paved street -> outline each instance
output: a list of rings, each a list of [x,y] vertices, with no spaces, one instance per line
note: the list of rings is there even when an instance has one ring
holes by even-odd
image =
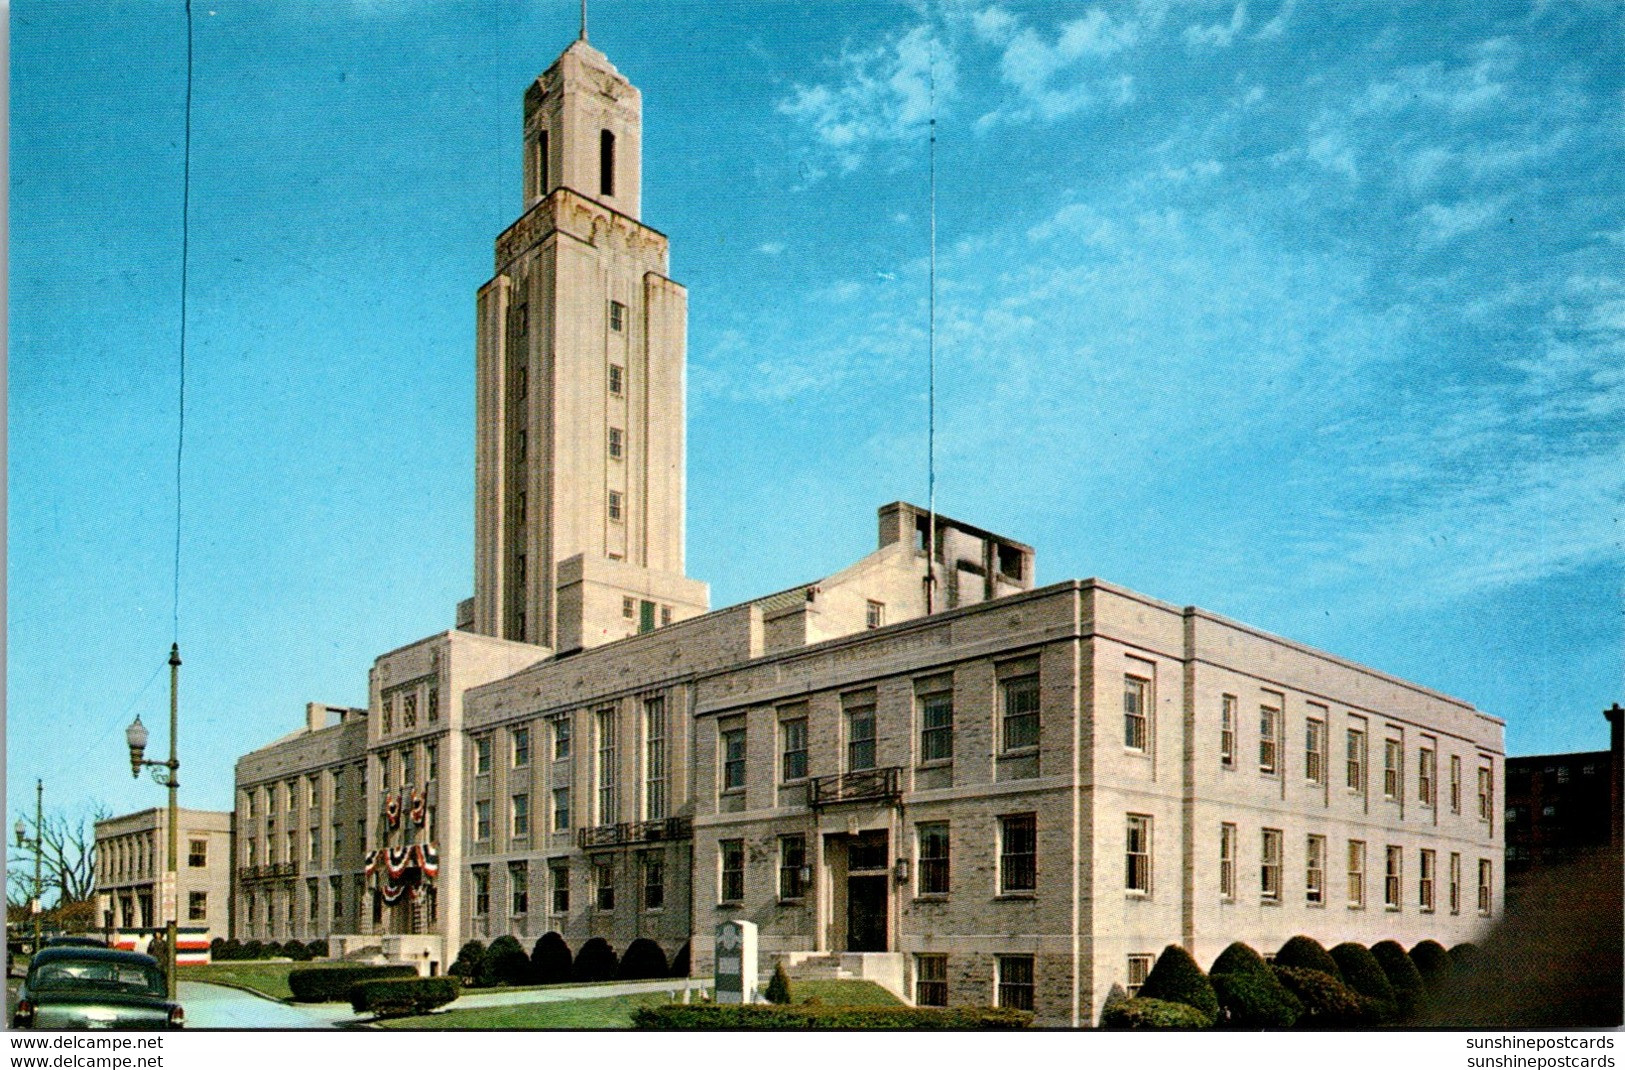
[[[297,1030],[334,1028],[340,1025],[365,1020],[355,1016],[347,1004],[289,1005],[230,987],[182,980],[179,986],[179,998],[186,1012],[188,1028],[200,1029],[247,1028]]]

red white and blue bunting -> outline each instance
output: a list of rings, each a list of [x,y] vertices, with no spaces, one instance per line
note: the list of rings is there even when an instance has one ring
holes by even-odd
[[[414,789],[411,798],[410,817],[415,826],[423,827],[426,821],[427,803],[426,797],[427,791]]]
[[[399,827],[401,816],[401,796],[391,794],[387,797],[385,807],[385,814],[388,826],[392,830]]]
[[[426,888],[437,878],[439,869],[438,850],[434,844],[413,844],[405,846],[381,848],[369,855],[364,872],[369,881],[375,872],[380,872],[379,892],[385,905],[394,905],[409,895],[412,900],[418,900]]]

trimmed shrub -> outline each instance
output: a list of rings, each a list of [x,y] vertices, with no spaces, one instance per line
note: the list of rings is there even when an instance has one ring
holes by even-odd
[[[234,961],[243,958],[243,945],[237,938],[233,937],[225,940],[220,953],[221,961]]]
[[[1370,950],[1395,990],[1399,1017],[1401,1021],[1413,1021],[1425,1012],[1429,1006],[1426,986],[1415,964],[1402,946],[1393,940],[1386,940],[1373,945]]]
[[[266,957],[265,947],[262,942],[256,939],[252,939],[241,945],[240,959],[250,961],[262,959]]]
[[[1440,995],[1449,984],[1451,972],[1451,965],[1448,953],[1442,945],[1432,940],[1423,940],[1410,950],[1410,957],[1415,964],[1430,994],[1435,996]]]
[[[1169,944],[1162,952],[1139,991],[1138,998],[1145,1000],[1158,1000],[1181,1003],[1202,1013],[1207,1019],[1206,1024],[1211,1025],[1218,1016],[1219,1005],[1211,983],[1185,949],[1177,945]]]
[[[775,964],[774,972],[765,994],[766,1000],[772,1004],[789,1005],[792,1001],[792,995],[790,982],[782,963]],[[628,956],[630,958],[630,950]]]
[[[690,957],[690,944],[686,941],[673,957],[670,966],[670,976],[674,978],[688,978],[691,972]]]
[[[216,937],[210,941],[210,957],[211,961],[224,961],[225,939],[220,937]]]
[[[476,984],[486,987],[502,985],[522,985],[528,983],[531,973],[529,957],[516,939],[510,935],[496,937],[487,949],[476,974]]]
[[[1304,969],[1317,970],[1331,976],[1340,982],[1344,980],[1336,962],[1320,943],[1307,936],[1299,935],[1289,939],[1276,954],[1273,965]]]
[[[570,980],[573,957],[568,945],[560,933],[551,931],[542,936],[534,946],[531,957],[531,973],[534,983],[545,985],[566,983]]]
[[[305,967],[289,971],[287,982],[295,1002],[336,1002],[350,999],[352,989],[360,983],[367,981],[417,977],[416,968],[407,964],[372,965],[356,964],[350,965]]]
[[[483,942],[477,939],[466,942],[460,949],[456,959],[448,971],[451,975],[459,977],[469,984],[475,983],[486,955],[486,949]]]
[[[1113,1013],[1114,1009],[1127,1002],[1129,998],[1126,991],[1122,985],[1114,982],[1109,989],[1102,1006],[1099,1023],[1103,1028],[1107,1016]]]
[[[1303,1005],[1267,967],[1261,972],[1241,971],[1212,974],[1210,978],[1220,1007],[1219,1025],[1224,1028],[1253,1030],[1258,1029],[1289,1029],[1296,1023],[1303,1013]]]
[[[1362,945],[1354,942],[1346,942],[1333,947],[1329,953],[1341,969],[1346,985],[1366,1002],[1366,1017],[1373,1023],[1379,1024],[1394,1020],[1398,1014],[1397,996],[1384,971],[1370,951]]]
[[[952,1030],[1021,1029],[1031,1026],[1032,1013],[1005,1008],[920,1008],[900,1006],[844,1007],[803,1004],[788,1006],[762,1005],[729,1005],[696,1003],[638,1007],[631,1014],[636,1029],[674,1030],[679,1029],[714,1030],[739,1029],[766,1030],[841,1030],[864,1029]]]
[[[572,970],[572,980],[579,982],[595,982],[615,979],[617,964],[617,955],[605,939],[598,936],[587,941],[577,954]]]
[[[311,958],[326,958],[330,955],[329,942],[325,939],[318,939],[311,942],[306,946]]]
[[[1304,1009],[1298,1025],[1317,1028],[1343,1028],[1367,1024],[1360,998],[1337,978],[1320,970],[1280,965],[1278,961],[1272,968],[1284,987],[1300,1001]]]
[[[618,966],[617,977],[622,980],[635,980],[665,978],[668,974],[668,965],[663,951],[655,941],[647,938],[639,938],[629,945]]]
[[[1448,954],[1450,958],[1453,974],[1458,977],[1471,972],[1481,964],[1482,958],[1480,950],[1477,945],[1470,942],[1463,942],[1450,948]]]
[[[456,1000],[462,985],[456,977],[415,977],[364,981],[353,986],[350,1000],[353,1010],[358,1013],[370,1012],[379,1018],[422,1014]]]
[[[1270,975],[1269,965],[1259,953],[1243,942],[1237,941],[1229,945],[1214,962],[1209,972],[1210,977],[1223,973]]]
[[[309,961],[311,956],[307,946],[297,940],[290,940],[283,945],[283,955],[294,962],[300,962]]]
[[[1114,1005],[1102,1018],[1102,1028],[1110,1030],[1206,1029],[1212,1024],[1212,1019],[1196,1008],[1184,1003],[1153,998],[1135,997]]]
[[[262,955],[266,958],[272,959],[285,957],[284,947],[282,943],[275,941],[270,941],[264,944]]]

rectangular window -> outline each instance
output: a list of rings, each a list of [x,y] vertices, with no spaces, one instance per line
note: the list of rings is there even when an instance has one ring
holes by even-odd
[[[1278,760],[1277,747],[1281,711],[1277,708],[1262,705],[1260,709],[1259,722],[1260,726],[1259,763],[1260,773],[1273,774],[1277,771]]]
[[[1000,816],[999,894],[1027,894],[1036,891],[1036,813]]]
[[[1452,915],[1460,914],[1461,904],[1461,855],[1453,851],[1449,856],[1448,892],[1449,910]]]
[[[1493,793],[1492,768],[1488,766],[1481,766],[1478,770],[1478,805],[1479,821],[1489,823],[1492,818],[1492,807]]]
[[[561,915],[569,912],[570,906],[569,867],[567,863],[554,863],[549,866],[552,898],[552,913]]]
[[[1384,757],[1384,798],[1391,800],[1399,800],[1402,794],[1402,741],[1390,738],[1385,740]]]
[[[1312,904],[1324,904],[1325,864],[1325,837],[1317,835],[1308,835],[1306,846],[1306,902]]]
[[[471,874],[473,886],[473,914],[477,917],[489,916],[490,908],[489,866],[479,865],[471,867]]]
[[[512,836],[516,838],[528,838],[530,831],[529,793],[519,793],[513,795],[511,799],[511,828]]]
[[[644,852],[640,857],[640,866],[643,903],[643,909],[649,911],[662,910],[664,905],[664,858],[660,852]]]
[[[1040,735],[1040,695],[1038,674],[1013,676],[1000,682],[1002,714],[1002,749],[1007,752],[1037,747]]]
[[[424,744],[425,752],[426,776],[428,781],[435,781],[438,777],[438,741],[430,740]]]
[[[1385,848],[1385,867],[1384,896],[1385,906],[1390,910],[1401,910],[1402,880],[1402,848],[1390,845]]]
[[[947,956],[943,954],[915,954],[915,1002],[917,1006],[946,1007],[948,1003],[947,978]]]
[[[330,876],[329,881],[330,913],[332,918],[340,920],[343,916],[343,895],[342,891],[343,879],[339,876]]]
[[[307,834],[307,861],[313,866],[318,866],[321,861],[321,838],[319,828],[311,827]]]
[[[1449,763],[1449,770],[1450,784],[1449,788],[1451,812],[1457,814],[1461,813],[1461,788],[1462,770],[1461,759],[1459,755],[1451,755]]]
[[[917,827],[918,861],[918,896],[946,896],[950,891],[950,855],[949,824],[945,822],[920,823]]]
[[[380,700],[381,730],[382,734],[389,734],[393,727],[393,696],[382,696]]]
[[[733,839],[719,841],[719,902],[729,904],[742,903],[744,898],[744,855],[743,840]]]
[[[870,599],[866,604],[866,627],[871,630],[880,628],[884,623],[884,604]]]
[[[439,720],[439,690],[437,686],[431,686],[428,691],[427,698],[427,721],[432,724]]]
[[[479,841],[486,841],[490,839],[491,833],[491,804],[489,800],[477,800],[475,804],[475,838]]]
[[[528,445],[528,434],[526,429],[522,427],[516,430],[515,443],[515,450],[516,460],[521,461],[526,460]]]
[[[188,919],[194,922],[207,920],[207,892],[192,891],[188,895]]]
[[[1000,955],[996,957],[997,969],[997,1006],[1031,1011],[1033,1007],[1034,981],[1034,955]]]
[[[655,603],[647,600],[639,600],[639,615],[638,628],[639,634],[646,633],[655,629]]]
[[[646,820],[661,820],[667,816],[666,725],[666,710],[663,696],[653,696],[644,700],[645,772],[645,796],[644,803]]]
[[[529,913],[529,874],[528,863],[522,861],[509,863],[510,915],[521,916]]]
[[[1478,884],[1477,905],[1478,913],[1483,916],[1489,916],[1492,912],[1492,864],[1490,859],[1479,859],[1478,864]]]
[[[571,826],[570,800],[571,790],[568,786],[553,789],[552,795],[553,801],[553,822],[552,827],[554,831],[567,831]]]
[[[621,365],[610,364],[608,374],[608,383],[609,393],[614,396],[621,396],[624,391],[624,369]]]
[[[1308,782],[1319,784],[1324,782],[1325,752],[1325,720],[1311,718],[1306,722],[1305,743],[1305,777]]]
[[[623,501],[621,492],[610,490],[608,494],[608,504],[607,509],[608,519],[613,522],[620,522],[623,518]]]
[[[808,774],[807,751],[807,719],[803,717],[794,717],[780,721],[781,749],[781,780],[786,783],[804,779]]]
[[[621,428],[611,427],[608,431],[608,454],[611,459],[618,460],[623,458],[624,452],[624,433]]]
[[[917,695],[920,723],[920,762],[925,763],[953,761],[954,753],[954,719],[953,696],[951,689],[943,689]],[[945,678],[942,682],[951,686],[951,680]]]
[[[1126,850],[1125,889],[1132,893],[1149,895],[1152,888],[1151,841],[1152,833],[1152,820],[1151,816],[1130,814],[1126,821]]]
[[[1364,729],[1350,728],[1347,732],[1347,788],[1363,795],[1365,791],[1366,736]]]
[[[206,839],[189,839],[188,866],[192,868],[204,868],[207,864],[207,850],[208,844]]]
[[[1347,854],[1347,898],[1349,907],[1362,910],[1365,903],[1365,889],[1364,882],[1366,863],[1366,843],[1358,840],[1349,840]]]
[[[572,720],[567,714],[552,722],[553,738],[553,757],[556,762],[569,758],[571,753]]]
[[[1153,967],[1153,956],[1148,954],[1136,954],[1127,956],[1127,968],[1125,989],[1130,998],[1137,996]]]
[[[623,331],[625,324],[625,318],[626,306],[620,302],[611,300],[609,304],[609,323],[611,331]],[[606,193],[611,191],[605,189]]]
[[[1279,902],[1281,898],[1282,832],[1276,829],[1263,829],[1261,835],[1261,897],[1264,901]]]
[[[615,879],[613,858],[600,858],[594,860],[593,865],[595,896],[595,906],[598,911],[605,912],[613,911],[615,907]]]
[[[1224,695],[1222,699],[1220,739],[1220,755],[1221,765],[1226,768],[1233,768],[1235,764],[1235,753],[1237,706],[1236,696]]]
[[[804,835],[788,835],[779,837],[779,899],[784,900],[801,900],[804,896],[803,868],[807,865],[806,842]]]
[[[1421,804],[1430,807],[1434,805],[1435,761],[1435,750],[1426,746],[1419,748],[1418,773],[1418,799]]]
[[[1148,715],[1147,700],[1150,681],[1134,676],[1125,676],[1123,705],[1124,715],[1124,746],[1130,750],[1145,751],[1148,745]]]
[[[402,718],[404,727],[408,729],[415,727],[417,723],[417,695],[415,691],[406,693],[403,697]]]
[[[416,754],[414,748],[406,747],[401,752],[402,787],[412,786],[417,783]]]
[[[474,739],[475,749],[475,776],[489,775],[491,769],[491,742],[489,736],[481,736]]]
[[[530,763],[530,731],[528,727],[514,728],[512,735],[512,763],[515,768],[527,767]]]
[[[1419,906],[1423,912],[1432,912],[1435,908],[1435,871],[1436,861],[1435,851],[1431,849],[1421,849],[1420,854],[1419,885]]]
[[[741,722],[729,722],[738,727],[723,727],[719,734],[719,745],[722,767],[721,787],[723,793],[744,791],[746,781],[746,755],[747,743],[746,730]]]
[[[616,784],[617,764],[616,711],[614,707],[607,707],[596,711],[595,718],[597,750],[595,771],[597,780],[598,798],[597,825],[615,824],[618,820],[618,802]]]
[[[876,765],[876,730],[874,696],[872,692],[863,692],[857,696],[843,696],[847,733],[847,771],[857,771],[873,769]]]
[[[1234,900],[1236,896],[1236,848],[1237,826],[1230,823],[1222,823],[1220,831],[1219,852],[1219,888],[1221,897],[1225,900]]]

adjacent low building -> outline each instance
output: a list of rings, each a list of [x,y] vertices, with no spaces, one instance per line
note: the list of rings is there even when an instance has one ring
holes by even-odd
[[[96,901],[101,928],[115,943],[144,947],[151,936],[163,934],[168,919],[163,910],[163,883],[167,865],[168,808],[160,807],[96,821]],[[232,927],[232,812],[178,809],[177,919],[183,938],[179,946],[183,962],[198,959],[212,939],[229,937]]]

